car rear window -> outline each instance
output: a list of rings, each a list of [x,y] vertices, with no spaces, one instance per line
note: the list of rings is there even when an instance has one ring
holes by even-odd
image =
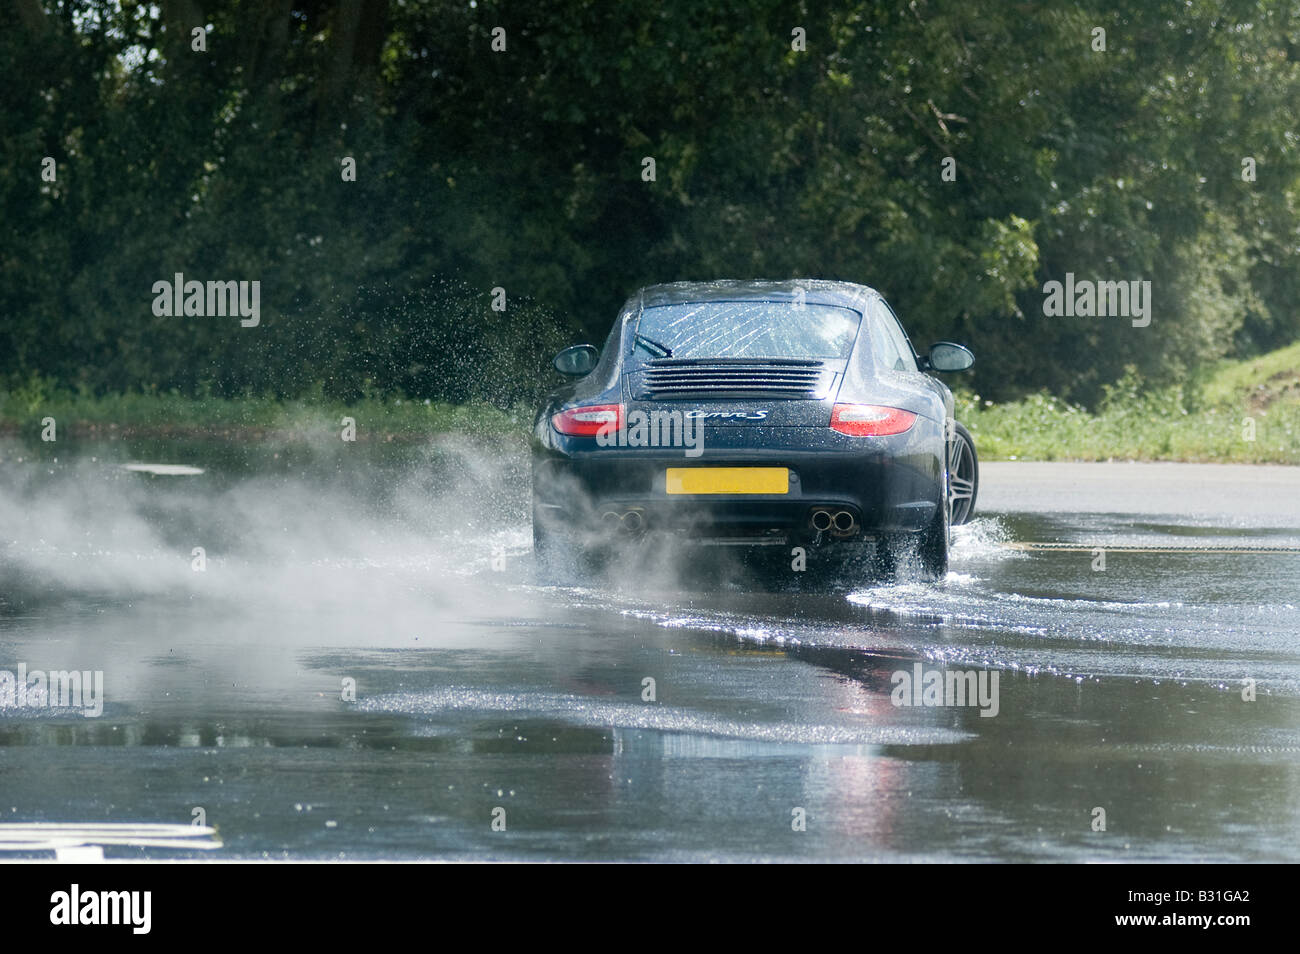
[[[833,305],[762,301],[712,301],[654,306],[644,308],[635,333],[670,348],[674,358],[796,358],[813,359],[848,358],[857,334],[861,315],[851,309]],[[651,345],[638,345],[635,352],[648,358],[659,356]]]

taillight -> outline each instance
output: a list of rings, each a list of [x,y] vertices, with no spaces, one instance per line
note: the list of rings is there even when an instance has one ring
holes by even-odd
[[[882,436],[902,433],[910,429],[916,418],[916,414],[902,409],[883,406],[848,404],[836,404],[833,408],[830,425],[833,430],[851,436]]]
[[[610,432],[619,430],[623,419],[623,406],[619,404],[606,404],[568,409],[552,416],[552,425],[559,433],[571,436],[594,437],[604,428],[609,428]]]

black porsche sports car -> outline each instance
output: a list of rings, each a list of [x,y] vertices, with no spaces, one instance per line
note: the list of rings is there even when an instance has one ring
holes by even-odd
[[[933,579],[947,573],[950,526],[970,520],[977,494],[978,462],[971,436],[953,417],[953,395],[931,372],[966,370],[975,358],[964,346],[941,341],[919,358],[887,302],[872,288],[848,282],[807,280],[778,282],[738,281],[662,284],[641,289],[625,304],[601,352],[588,343],[564,349],[553,361],[558,372],[576,379],[549,396],[536,416],[532,443],[534,544],[539,563],[551,568],[580,554],[663,532],[714,544],[804,546],[808,555],[841,555],[871,544],[886,573],[895,568],[899,551],[915,552],[922,574]]]

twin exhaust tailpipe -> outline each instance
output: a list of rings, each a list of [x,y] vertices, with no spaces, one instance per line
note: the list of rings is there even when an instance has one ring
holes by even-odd
[[[644,514],[642,510],[634,508],[623,512],[613,511],[607,511],[601,514],[601,524],[607,530],[631,534],[638,534],[644,530],[646,523]]]
[[[845,510],[834,511],[826,508],[817,508],[812,511],[810,517],[810,526],[818,533],[830,532],[835,537],[849,537],[857,534],[860,528],[856,517],[851,511]]]

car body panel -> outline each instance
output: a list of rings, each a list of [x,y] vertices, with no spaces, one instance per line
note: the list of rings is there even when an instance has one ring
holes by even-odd
[[[811,535],[809,515],[817,507],[842,508],[853,514],[862,533],[917,533],[930,524],[945,498],[945,437],[954,408],[948,387],[926,373],[885,368],[872,345],[871,308],[883,300],[875,290],[851,282],[808,281],[677,283],[640,289],[623,307],[590,374],[553,392],[538,410],[533,432],[534,518],[554,528],[596,528],[602,515],[636,509],[650,529],[709,535],[772,532],[788,540]],[[677,304],[752,301],[800,307],[809,304],[849,309],[859,316],[859,331],[847,356],[791,359],[768,357],[736,359],[668,357],[636,342],[637,325],[646,308]],[[696,456],[681,446],[603,446],[596,438],[560,434],[552,425],[552,416],[570,407],[622,404],[629,421],[635,414],[676,413],[703,429],[703,447]],[[669,495],[664,484],[668,467],[788,467],[791,475],[787,494]],[[830,429],[832,408],[837,402],[897,407],[917,415],[907,432],[887,436],[853,437]],[[651,378],[676,388],[683,381],[705,381],[710,388],[731,388],[730,381],[758,381],[748,372],[758,365],[775,374],[776,381],[817,379],[806,397],[774,396],[761,389],[654,396]]]

